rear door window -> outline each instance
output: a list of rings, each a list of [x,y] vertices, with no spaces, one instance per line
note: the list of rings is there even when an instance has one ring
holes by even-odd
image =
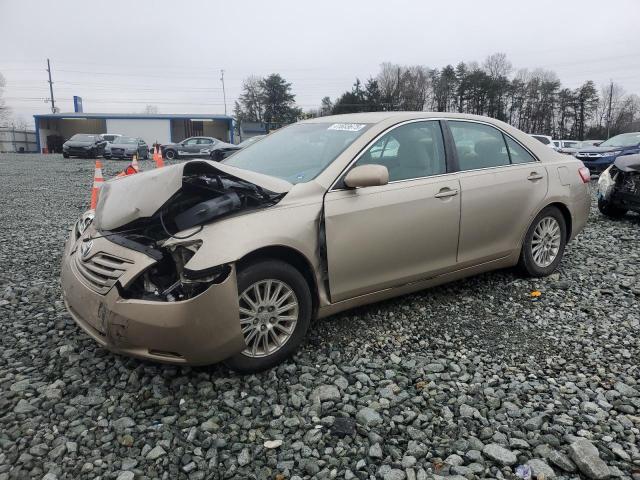
[[[501,132],[495,128],[488,125],[478,123],[461,121],[448,121],[457,153],[459,165],[461,171],[495,167],[509,165],[510,161],[506,143]]]
[[[530,153],[519,144],[515,141],[509,137],[505,135],[505,137],[509,152],[512,164],[517,164],[535,162],[536,160]]]

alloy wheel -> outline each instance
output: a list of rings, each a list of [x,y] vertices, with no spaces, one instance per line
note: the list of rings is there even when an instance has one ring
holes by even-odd
[[[561,229],[557,220],[553,217],[544,217],[539,221],[534,230],[531,242],[531,251],[534,262],[541,268],[546,268],[554,262],[559,252],[561,243]]]
[[[247,347],[242,353],[249,357],[264,357],[272,354],[279,350],[291,337],[296,327],[299,315],[299,304],[295,293],[291,287],[281,280],[273,279],[266,279],[255,282],[242,292],[239,298],[240,325],[244,336]]]

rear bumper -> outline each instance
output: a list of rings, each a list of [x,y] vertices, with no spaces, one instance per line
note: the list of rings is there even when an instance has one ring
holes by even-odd
[[[120,296],[118,286],[122,282],[127,283],[148,267],[148,261],[135,273],[128,271],[104,294],[99,293],[86,281],[76,265],[79,248],[74,248],[75,240],[70,238],[64,254],[61,279],[65,306],[76,323],[94,340],[111,351],[133,357],[167,363],[197,365],[216,363],[242,351],[246,347],[239,323],[236,278],[234,268],[223,282],[212,285],[200,295],[184,301],[169,302],[127,299]],[[109,244],[113,245],[109,255],[121,255],[124,248],[102,239],[95,239],[96,254],[109,250]],[[128,259],[135,259],[139,252],[127,251]],[[136,269],[136,263],[131,268]]]
[[[589,217],[591,206],[591,188],[590,184],[585,184],[581,183],[573,186],[570,197],[572,200],[569,206],[571,217],[571,230],[569,238],[569,241],[573,240],[584,228],[586,225]]]

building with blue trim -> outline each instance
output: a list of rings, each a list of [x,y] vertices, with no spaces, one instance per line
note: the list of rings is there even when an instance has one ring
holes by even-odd
[[[214,137],[226,142],[234,143],[234,124],[233,118],[225,115],[211,114],[133,114],[89,113],[76,112],[72,113],[41,114],[34,115],[36,130],[36,139],[39,152],[46,148],[50,151],[56,151],[55,146],[68,139],[76,133],[99,134],[110,133],[143,138],[150,145],[158,142],[162,144],[178,142],[192,136],[205,136]]]

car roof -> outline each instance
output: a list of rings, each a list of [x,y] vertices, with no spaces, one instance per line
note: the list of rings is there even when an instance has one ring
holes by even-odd
[[[400,121],[415,119],[442,118],[477,120],[488,122],[498,123],[499,121],[488,117],[477,115],[446,112],[429,112],[383,111],[381,112],[367,112],[355,113],[318,117],[300,122],[303,123],[378,123],[391,119],[401,122]]]

